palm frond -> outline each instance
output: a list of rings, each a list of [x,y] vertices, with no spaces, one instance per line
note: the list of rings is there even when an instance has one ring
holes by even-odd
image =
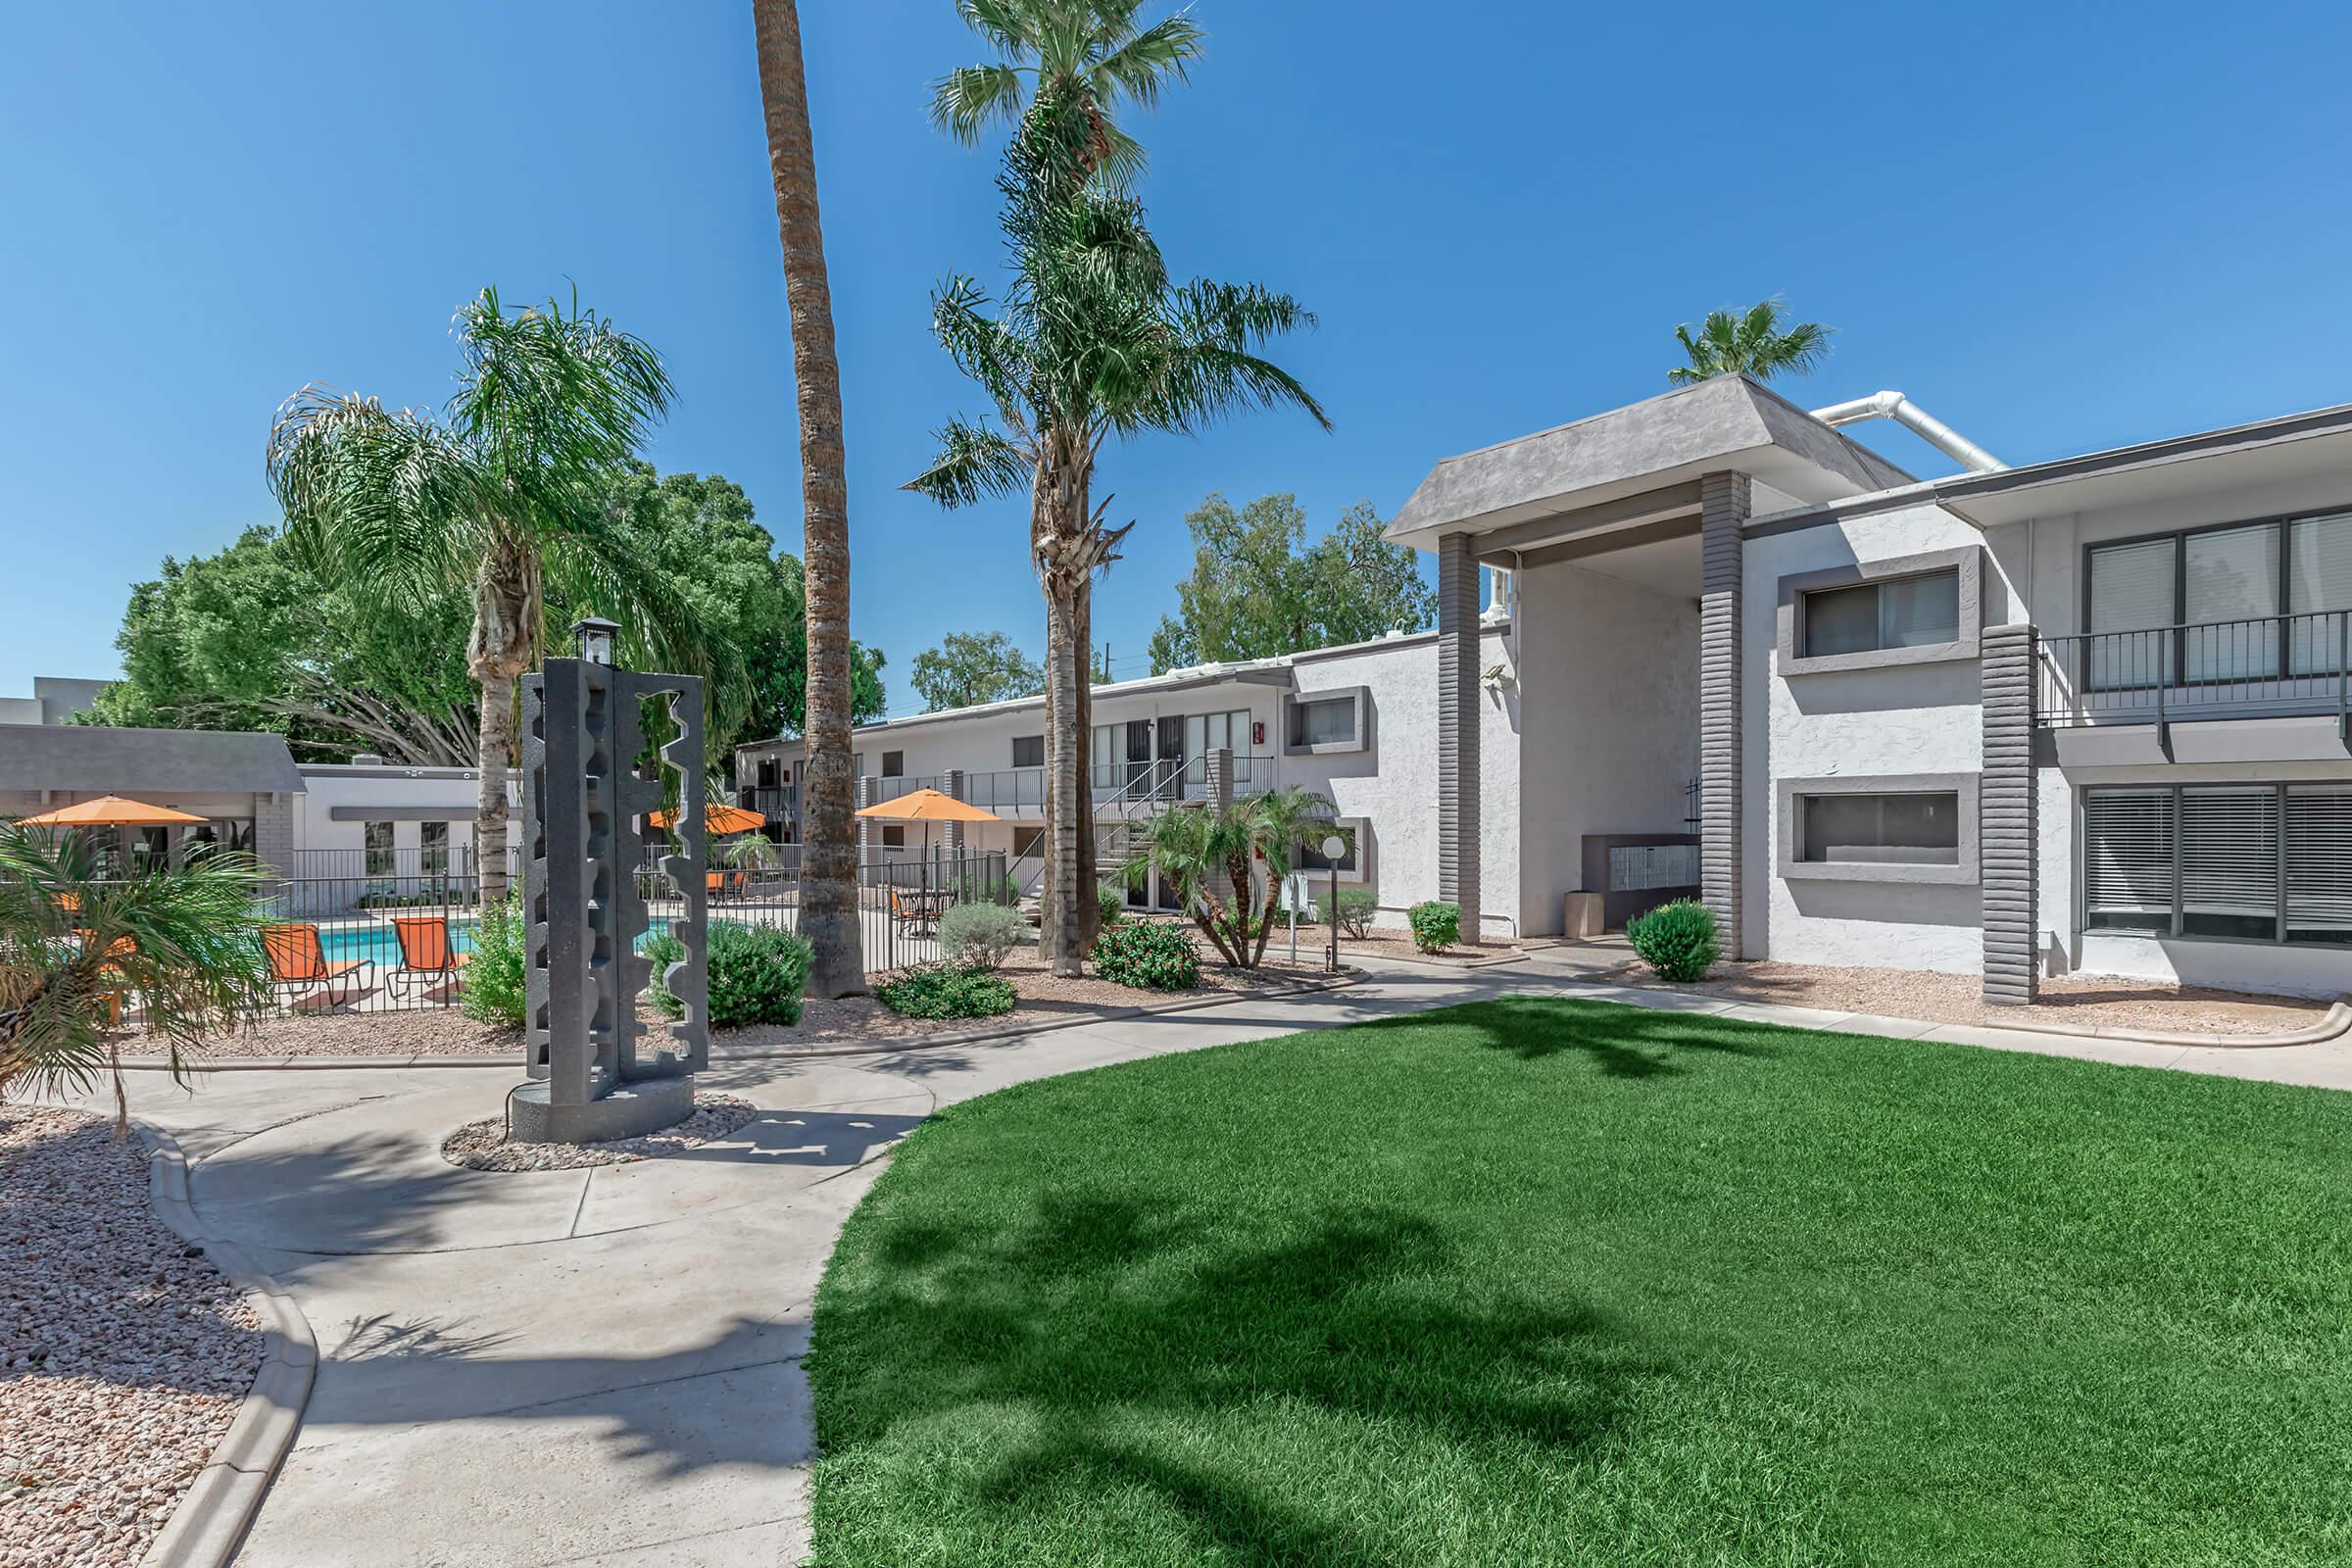
[[[1004,434],[983,424],[956,418],[935,432],[941,449],[926,468],[902,486],[949,508],[967,506],[987,498],[1016,493],[1027,485],[1034,475],[1034,460]]]
[[[266,453],[268,480],[285,514],[288,540],[307,560],[346,581],[370,583],[389,595],[420,606],[440,591],[466,583],[490,493],[476,454],[457,435],[416,411],[386,411],[376,400],[311,384],[284,401],[272,422]]]
[[[1205,37],[1203,29],[1190,19],[1188,8],[1133,35],[1101,59],[1090,73],[1090,87],[1097,99],[1108,105],[1122,99],[1146,110],[1155,107],[1163,86],[1189,80],[1189,65],[1200,57]],[[1135,6],[1127,6],[1130,20]]]
[[[1020,71],[1009,64],[959,67],[934,82],[929,110],[930,123],[964,146],[974,145],[991,123],[1018,124],[1023,111],[1024,92]]]

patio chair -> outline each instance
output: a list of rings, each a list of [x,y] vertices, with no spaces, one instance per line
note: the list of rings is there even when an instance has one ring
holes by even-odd
[[[309,999],[299,993],[322,998],[331,1005],[341,1005],[357,995],[358,985],[351,977],[363,966],[359,960],[327,961],[317,926],[309,924],[280,924],[263,927],[262,940],[270,969],[272,990],[285,1004]]]
[[[901,931],[909,934],[920,934],[928,924],[927,913],[918,906],[903,901],[896,886],[888,886],[886,890],[890,914]]]
[[[447,920],[439,916],[407,916],[392,919],[401,954],[401,964],[387,977],[395,993],[411,1000],[439,986],[444,994],[462,987],[462,973],[471,956],[454,949]]]

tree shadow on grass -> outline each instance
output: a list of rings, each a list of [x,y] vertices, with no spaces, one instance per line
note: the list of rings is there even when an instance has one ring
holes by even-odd
[[[1364,1036],[1437,1027],[1474,1032],[1483,1046],[1530,1061],[1582,1053],[1606,1076],[1635,1080],[1685,1075],[1709,1056],[1770,1059],[1782,1054],[1770,1043],[1774,1028],[1697,1014],[1563,999],[1509,997],[1458,1005],[1441,1013],[1386,1017],[1354,1026]]]
[[[835,1266],[845,1284],[826,1304],[814,1364],[824,1451],[839,1456],[885,1438],[895,1425],[956,1424],[976,1411],[1023,1413],[1012,1437],[964,1487],[1013,1531],[1025,1512],[1140,1490],[1162,1501],[1200,1546],[1213,1543],[1225,1560],[1373,1565],[1395,1560],[1372,1532],[1278,1494],[1277,1479],[1200,1456],[1223,1448],[1219,1425],[1261,1435],[1266,1424],[1331,1418],[1336,1442],[1417,1446],[1431,1437],[1472,1458],[1491,1446],[1589,1453],[1621,1427],[1633,1384],[1664,1369],[1625,1325],[1584,1302],[1498,1293],[1481,1284],[1435,1225],[1396,1207],[1360,1206],[1247,1234],[1168,1201],[1045,1196],[1023,1225],[989,1234],[931,1215],[888,1219],[853,1242],[877,1267]]]

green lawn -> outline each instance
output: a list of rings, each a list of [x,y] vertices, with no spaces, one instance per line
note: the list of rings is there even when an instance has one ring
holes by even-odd
[[[819,1565],[1336,1564],[2286,1564],[2352,1559],[2352,1096],[1976,1050],[1740,1025],[1593,1003],[1511,1001],[1128,1064],[1021,1086],[949,1110],[917,1132],[849,1224],[818,1297],[811,1366],[820,1443],[814,1516]]]

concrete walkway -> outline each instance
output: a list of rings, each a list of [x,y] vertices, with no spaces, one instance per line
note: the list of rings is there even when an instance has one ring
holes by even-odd
[[[807,1547],[811,1423],[802,1370],[812,1294],[843,1220],[870,1186],[887,1148],[937,1107],[1029,1079],[1140,1057],[1505,995],[1590,996],[1714,1014],[2352,1088],[2352,1046],[2205,1053],[1854,1017],[1582,984],[1558,965],[1525,962],[1474,971],[1389,964],[1352,989],[1110,1022],[1003,1042],[862,1056],[720,1065],[704,1084],[751,1099],[763,1112],[731,1141],[686,1156],[584,1171],[501,1175],[462,1171],[439,1158],[437,1141],[459,1123],[497,1113],[501,1089],[479,1070],[275,1071],[215,1075],[184,1096],[154,1073],[135,1076],[134,1114],[177,1137],[192,1165],[190,1192],[210,1233],[236,1240],[292,1293],[318,1336],[321,1361],[302,1430],[236,1561],[250,1567],[796,1564]]]

